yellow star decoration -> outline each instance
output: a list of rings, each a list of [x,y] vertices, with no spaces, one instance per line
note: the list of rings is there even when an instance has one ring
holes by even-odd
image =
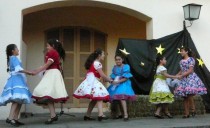
[[[159,52],[162,56],[162,53],[165,48],[162,48],[162,47],[160,43],[159,47],[156,47],[157,51],[157,55]]]
[[[176,48],[178,49],[178,54],[180,54],[181,53],[180,48]]]
[[[122,53],[126,55],[131,54],[127,52],[125,48],[122,50],[123,49],[119,49]]]
[[[203,59],[198,59],[197,57],[198,63],[199,61],[199,66],[203,67],[204,63],[202,60]]]
[[[182,47],[183,49],[183,45],[182,44],[181,48],[177,48],[178,50],[178,54],[182,53],[180,52],[182,51],[180,51]]]
[[[142,62],[139,64],[142,66],[146,65]]]

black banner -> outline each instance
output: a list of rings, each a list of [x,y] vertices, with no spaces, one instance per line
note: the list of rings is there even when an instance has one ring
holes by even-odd
[[[201,66],[198,62],[200,62],[196,59],[201,59],[201,58],[187,29],[184,29],[184,30],[168,36],[158,39],[152,40],[130,39],[120,39],[116,50],[116,53],[122,53],[121,50],[123,50],[131,54],[126,55],[126,57],[125,62],[129,64],[131,68],[131,71],[133,75],[132,82],[132,86],[136,94],[145,94],[145,95],[149,94],[150,89],[152,85],[153,79],[154,81],[155,67],[156,69],[155,61],[157,54],[157,50],[158,48],[161,52],[161,48],[163,48],[162,53],[166,58],[167,59],[167,63],[166,67],[168,71],[168,73],[173,75],[177,74],[180,69],[179,64],[179,63],[181,59],[181,55],[177,52],[179,52],[179,48],[183,47],[189,47],[195,55],[196,65],[194,69],[205,85],[208,90],[208,94],[202,96],[207,110],[210,110],[210,95],[209,91],[210,87],[210,73],[208,69],[206,68],[205,64]]]

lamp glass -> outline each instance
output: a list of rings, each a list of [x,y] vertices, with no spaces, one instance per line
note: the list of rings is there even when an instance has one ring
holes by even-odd
[[[199,6],[190,6],[190,18],[197,19],[199,18],[200,11],[201,7]]]
[[[184,9],[184,15],[185,19],[189,19],[190,18],[189,7],[190,6],[186,6],[182,8]]]
[[[184,14],[185,21],[186,20],[192,21],[198,19],[200,14],[201,6],[203,5],[193,4],[190,4],[183,6]]]

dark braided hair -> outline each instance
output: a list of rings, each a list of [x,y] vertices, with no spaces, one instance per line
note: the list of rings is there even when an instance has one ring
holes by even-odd
[[[61,43],[56,39],[49,39],[48,42],[48,44],[56,50],[59,54],[60,58],[64,61],[65,59],[66,53],[65,55],[65,50],[63,48]]]
[[[6,49],[7,63],[7,72],[9,72],[9,57],[13,55],[13,52],[11,51],[16,50],[14,49],[18,47],[14,44],[10,44],[8,45],[7,45]]]
[[[84,65],[86,70],[89,70],[92,64],[96,59],[97,57],[98,59],[98,56],[102,54],[103,50],[99,48],[97,48],[94,52],[90,54],[85,63],[85,65]]]
[[[156,74],[157,66],[161,63],[159,62],[165,58],[166,57],[162,56],[164,55],[158,54],[156,58],[155,68],[154,72],[155,71]]]
[[[158,54],[156,58],[156,65],[157,67],[160,63],[160,61],[164,59],[164,56],[159,54]]]

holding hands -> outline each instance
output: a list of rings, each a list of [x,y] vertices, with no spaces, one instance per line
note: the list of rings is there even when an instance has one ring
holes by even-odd
[[[108,77],[108,82],[111,83],[113,83],[113,79],[109,78]]]
[[[179,80],[183,78],[183,76],[181,75],[176,75],[177,79],[179,79]]]
[[[28,75],[35,75],[33,71],[23,70],[19,72],[24,73]]]
[[[114,85],[117,85],[121,82],[117,81],[112,81],[111,83]]]
[[[29,75],[33,75],[35,74],[31,71],[29,71],[25,74]]]
[[[32,75],[32,76],[36,75],[41,72],[40,68],[37,69],[29,71],[28,70],[22,71],[24,73],[28,75]]]

